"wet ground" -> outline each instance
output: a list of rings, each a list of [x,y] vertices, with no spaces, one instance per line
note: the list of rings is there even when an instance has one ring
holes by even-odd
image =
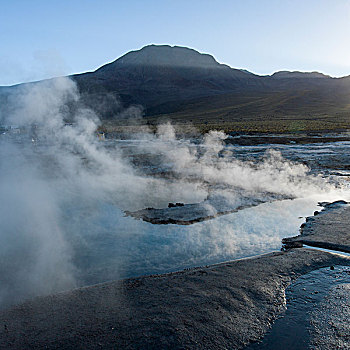
[[[350,144],[350,135],[346,134],[332,135],[299,136],[281,135],[272,136],[250,135],[242,135],[229,138],[225,140],[225,151],[231,151],[233,157],[242,160],[249,160],[256,161],[263,156],[268,149],[273,149],[281,152],[282,156],[289,160],[300,162],[306,165],[315,173],[322,173],[326,175],[350,176],[350,156],[349,152]],[[117,134],[115,139],[107,139],[107,144],[113,148],[115,143],[119,145],[124,149],[125,155],[131,157],[136,165],[142,168],[146,168],[154,174],[159,173],[166,175],[167,169],[161,162],[161,157],[154,155],[147,154],[147,149],[152,147],[151,143],[147,146],[149,140],[135,139],[119,139]],[[185,142],[190,142],[192,147],[201,147],[197,139],[184,139]],[[302,139],[306,142],[297,142]],[[246,140],[242,143],[238,140]]]
[[[284,238],[282,241],[286,249],[297,246],[304,245],[312,246],[341,252],[350,253],[350,235],[346,234],[350,223],[350,208],[348,203],[344,201],[337,201],[333,203],[322,203],[323,209],[314,213],[315,215],[306,218],[306,222],[302,225],[299,236]]]
[[[313,197],[269,202],[191,225],[157,225],[125,217],[114,201],[83,201],[79,197],[64,208],[62,228],[73,251],[73,260],[80,274],[83,285],[129,276],[156,273],[169,273],[100,284],[31,300],[0,312],[0,349],[32,348],[111,349],[116,347],[134,349],[213,349],[242,348],[264,337],[276,318],[280,317],[287,304],[287,312],[276,335],[290,343],[292,339],[284,334],[294,318],[305,318],[301,333],[309,346],[347,346],[346,329],[343,314],[338,313],[348,301],[348,270],[344,267],[331,270],[331,266],[348,266],[349,258],[332,253],[303,248],[294,248],[280,253],[281,237],[295,236],[301,223],[317,209],[318,193]],[[287,144],[283,145],[226,146],[219,157],[233,157],[256,164],[268,148],[277,148],[286,159],[297,160],[309,165],[312,173],[333,179],[336,185],[346,190],[350,143],[338,142],[328,144],[314,143],[310,145]],[[178,177],[170,160],[166,164],[156,153],[145,158],[145,148],[153,146],[148,140],[141,148],[135,145],[143,142],[107,140],[106,147],[112,150],[120,143],[125,156],[135,165],[138,172],[154,178],[173,179]],[[314,242],[327,239],[327,244],[346,244],[349,238],[348,213],[340,207],[309,220]],[[232,261],[228,260],[269,252],[273,250],[277,252],[254,258]],[[336,231],[332,228],[332,214],[339,224]],[[290,291],[285,299],[285,289],[291,284]],[[312,311],[303,307],[316,304]],[[333,286],[339,275],[340,285]],[[207,188],[215,185],[202,182]],[[322,229],[317,238],[317,226]],[[307,275],[315,271],[316,277]],[[187,268],[202,265],[202,268]]]
[[[345,135],[312,136],[274,136],[249,136],[241,135],[225,139],[226,145],[220,154],[227,159],[233,159],[248,163],[259,163],[265,158],[270,150],[279,152],[283,159],[305,165],[309,168],[309,174],[322,176],[338,187],[348,188],[350,176],[350,145],[349,136]],[[209,195],[205,200],[197,203],[179,203],[185,205],[169,207],[173,203],[163,207],[158,206],[140,209],[135,211],[126,211],[127,215],[156,224],[175,224],[186,225],[210,219],[265,202],[282,199],[283,196],[265,192],[252,194],[241,188],[234,189],[237,193],[241,192],[243,201],[250,199],[241,205],[215,193],[216,190],[212,183],[207,183],[209,193],[213,192],[214,196]],[[141,146],[146,141],[138,140],[121,140],[116,142],[121,145],[125,156],[130,158],[140,171],[144,172],[151,176],[158,176],[166,178],[181,178],[182,174],[175,171],[171,161],[165,164],[160,152],[151,155],[143,152],[151,145],[145,147]],[[200,152],[205,152],[205,147],[192,140],[188,140],[183,142],[189,149],[193,148]],[[228,191],[233,190],[231,186],[221,184],[221,190]],[[187,177],[186,180],[192,181],[201,180],[194,177]],[[241,140],[245,140],[242,144]]]
[[[330,278],[332,283],[340,276],[339,281],[347,281],[348,274],[336,269],[329,273],[331,265],[350,265],[349,258],[325,252],[301,248],[285,252],[273,253],[250,259],[234,261],[162,275],[144,277],[101,284],[54,295],[35,299],[0,312],[0,348],[8,350],[13,349],[99,349],[209,349],[213,350],[242,349],[250,343],[262,338],[276,319],[286,309],[285,289],[293,280],[291,298],[295,297],[292,305],[291,314],[296,313],[297,320],[304,315],[309,320],[302,306],[318,302],[318,292],[323,293],[323,277]],[[282,337],[290,345],[296,333],[291,332],[293,338],[277,333],[279,341]],[[335,313],[330,314],[338,323],[343,318]],[[315,332],[311,334],[313,342],[319,342]],[[309,336],[300,323],[304,337]],[[287,331],[283,323],[281,333]],[[327,312],[323,307],[319,307],[320,312]],[[311,271],[315,271],[315,275],[308,275]],[[347,329],[338,327],[340,332]],[[312,286],[316,281],[316,289]],[[340,307],[344,306],[340,299]],[[313,323],[316,328],[320,325]]]
[[[303,163],[309,167],[313,173],[319,173],[327,175],[350,176],[350,156],[348,151],[350,147],[350,141],[342,141],[325,143],[321,141],[308,144],[263,144],[259,145],[237,146],[232,145],[231,147],[236,150],[236,156],[241,159],[255,159],[262,155],[267,149],[272,148],[281,152],[282,155],[287,159]]]
[[[333,266],[313,271],[300,277],[290,286],[286,290],[286,304],[287,310],[275,322],[262,341],[246,347],[246,350],[282,350],[286,349],[301,350],[314,349],[332,349],[331,344],[336,345],[333,349],[346,349],[350,347],[348,334],[349,330],[347,319],[344,314],[349,315],[349,307],[347,301],[350,296],[349,290],[350,284],[350,268],[347,266]],[[332,308],[326,306],[335,301],[338,305]],[[338,292],[340,289],[342,292],[340,296]]]
[[[350,283],[335,285],[313,313],[312,312],[311,321],[312,326],[311,333],[311,349],[313,350],[350,349],[350,327],[349,323],[350,311]]]

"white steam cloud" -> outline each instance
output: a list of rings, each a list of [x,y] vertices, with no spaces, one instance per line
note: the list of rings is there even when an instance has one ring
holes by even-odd
[[[84,106],[75,83],[67,78],[59,78],[25,86],[10,96],[7,107],[1,111],[0,117],[5,125],[17,125],[22,129],[20,134],[10,132],[0,136],[0,204],[0,308],[32,296],[50,293],[89,283],[145,273],[166,271],[246,255],[254,245],[257,253],[280,245],[280,237],[275,235],[274,218],[280,214],[277,222],[283,221],[286,203],[282,205],[265,204],[254,213],[251,209],[214,220],[185,227],[175,225],[156,226],[123,216],[122,210],[136,210],[148,207],[163,208],[170,202],[196,203],[214,195],[224,196],[236,206],[240,206],[242,194],[264,199],[265,193],[294,198],[317,197],[337,199],[345,194],[319,176],[311,176],[306,166],[284,160],[278,152],[269,151],[260,162],[245,162],[235,159],[233,151],[223,145],[226,135],[220,132],[209,132],[202,140],[178,139],[171,124],[160,125],[156,134],[148,132],[133,136],[133,142],[99,142],[95,134],[100,121],[92,110]],[[297,216],[287,213],[294,225],[299,223]],[[285,225],[282,235],[287,235],[292,226]],[[299,208],[304,215],[307,206],[304,201]],[[135,118],[139,111],[133,108],[128,111]],[[252,216],[256,221],[256,226],[252,226]],[[291,204],[294,211],[299,204]]]

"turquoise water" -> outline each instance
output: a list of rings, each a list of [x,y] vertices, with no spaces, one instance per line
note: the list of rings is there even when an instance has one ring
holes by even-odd
[[[112,204],[101,203],[96,207],[81,208],[75,207],[68,210],[66,223],[64,229],[66,238],[73,248],[73,260],[78,269],[78,275],[81,284],[90,284],[118,278],[174,271],[190,267],[210,264],[269,252],[281,249],[281,238],[297,235],[301,223],[317,209],[316,200],[297,199],[263,204],[211,220],[186,226],[180,225],[155,225],[129,217],[125,217],[122,211]]]

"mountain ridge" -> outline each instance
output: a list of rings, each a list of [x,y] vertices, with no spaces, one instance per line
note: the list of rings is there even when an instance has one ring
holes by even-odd
[[[271,124],[282,120],[292,124],[297,120],[322,120],[321,124],[332,128],[341,121],[350,127],[350,106],[348,102],[350,94],[350,77],[334,78],[319,72],[281,71],[270,75],[257,75],[243,69],[236,69],[220,63],[211,55],[201,53],[193,49],[179,46],[157,45],[152,44],[137,50],[129,52],[115,60],[91,72],[76,74],[70,76],[76,83],[81,94],[81,101],[94,110],[104,121],[124,122],[120,112],[121,105],[125,108],[135,105],[142,107],[144,120],[155,124],[160,117],[179,122],[190,122],[196,124],[224,122],[243,125],[253,120],[256,125],[262,125],[267,121]],[[24,83],[13,87],[3,87],[0,91],[8,93],[22,87]]]
[[[159,45],[152,44],[143,47],[140,49],[131,51],[110,63],[131,64],[137,65],[141,64],[156,65],[186,66],[217,67],[221,65],[212,55],[199,52],[193,49],[181,46]],[[100,68],[94,71],[97,72]],[[102,68],[106,66],[105,64]]]
[[[137,55],[140,59],[140,54],[145,52],[150,49],[154,49],[159,50],[159,49],[178,50],[185,52],[187,51],[195,53],[199,57],[207,57],[218,66],[216,68],[221,68],[225,67],[239,71],[240,71],[249,75],[253,75],[257,77],[273,77],[284,78],[296,77],[295,75],[300,75],[297,77],[303,78],[325,78],[340,79],[348,77],[350,75],[339,77],[333,77],[327,74],[321,72],[315,71],[301,71],[297,70],[292,71],[286,70],[277,71],[271,74],[266,75],[253,73],[247,69],[241,68],[234,68],[227,64],[219,63],[212,54],[204,53],[200,52],[194,49],[183,46],[172,45],[162,45],[150,44],[145,46],[140,49],[130,51],[118,58],[111,62],[105,64],[90,72],[80,73],[81,74],[89,73],[93,72],[97,72],[103,69],[107,66],[112,65],[117,63],[128,64],[142,64],[148,63],[148,65],[166,65],[181,66],[180,64],[176,64],[176,62],[171,62],[170,60],[166,63],[161,64],[158,62],[153,61],[151,62],[140,61],[134,62],[127,60],[132,56]],[[195,67],[201,66],[198,61],[191,66]]]

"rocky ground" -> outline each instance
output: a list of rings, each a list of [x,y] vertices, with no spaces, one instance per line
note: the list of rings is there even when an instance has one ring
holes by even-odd
[[[313,350],[350,349],[350,325],[349,321],[350,313],[350,283],[338,285],[333,287],[326,297],[320,304],[318,308],[312,313],[312,332],[311,349]]]
[[[243,135],[231,133],[234,137],[227,138],[225,141],[226,144],[240,145],[244,146],[248,146],[266,144],[306,144],[317,143],[346,142],[350,141],[350,137],[344,133],[345,134],[333,134],[315,133],[293,134],[283,134],[285,135],[278,134],[274,135],[262,134],[251,135],[243,134]]]
[[[256,206],[263,203],[281,199],[288,197],[265,192],[253,194],[238,188],[235,193],[241,198],[238,202],[221,195],[212,195],[200,203],[191,203],[187,204],[181,203],[169,203],[168,208],[147,208],[135,211],[125,211],[125,215],[144,220],[153,224],[170,224],[187,225],[212,219],[217,217],[235,212],[250,207]]]
[[[350,258],[337,254],[306,248],[293,248],[283,252],[277,252],[249,259],[245,259],[161,275],[143,277],[101,284],[54,295],[34,299],[0,312],[0,349],[187,349],[240,349],[264,336],[275,320],[286,308],[285,288],[299,277],[317,269],[339,265],[350,265]],[[347,338],[339,342],[342,332],[348,332],[342,315],[338,316],[339,310],[343,310],[348,298],[348,283],[329,293],[334,297],[331,304],[325,298],[315,310],[312,344],[329,344],[325,349],[336,348],[340,344],[346,345]],[[313,236],[315,240],[321,240],[324,225],[317,225],[330,213],[336,216],[338,221],[344,220],[344,225],[339,225],[336,231],[328,229],[328,243],[345,244],[349,236],[346,224],[348,211],[341,207],[336,210],[327,211],[313,222]],[[322,315],[328,316],[331,323],[323,323]],[[323,314],[317,317],[317,312]]]
[[[286,238],[282,241],[286,247],[295,247],[305,245],[350,253],[350,235],[348,232],[348,228],[350,224],[350,208],[345,201],[339,201],[332,203],[323,203],[324,209],[320,212],[315,212],[316,215],[306,218],[306,223],[301,226],[301,234],[295,237]]]

